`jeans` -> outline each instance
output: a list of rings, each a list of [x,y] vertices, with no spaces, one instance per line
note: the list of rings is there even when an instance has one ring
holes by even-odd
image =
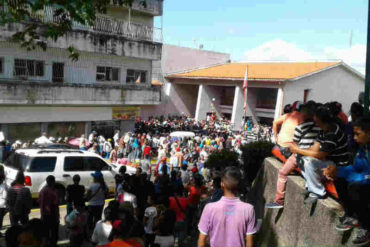
[[[47,231],[46,233],[47,241],[49,244],[48,246],[56,247],[57,245],[58,238],[59,222],[59,217],[46,215],[44,215],[40,217],[44,226]]]
[[[175,242],[174,238],[175,237],[171,235],[169,236],[158,236],[158,234],[155,238],[155,239],[154,243],[159,245],[161,247],[173,247]]]
[[[312,157],[308,157],[304,156],[303,158],[302,156],[303,162],[303,168],[301,164],[299,167],[301,170],[302,174],[306,181],[306,187],[308,191],[309,192],[313,193],[320,197],[324,197],[326,194],[325,186],[324,186],[322,181],[326,180],[325,179],[323,175],[322,169],[326,168],[330,165],[336,165],[331,161],[323,161]]]
[[[189,204],[187,209],[186,212],[186,229],[187,235],[191,235],[194,229],[196,223],[195,222],[196,219],[195,219],[198,207],[197,205]]]
[[[297,164],[296,159],[296,155],[294,154],[293,153],[285,163],[281,169],[280,167],[277,183],[277,187],[275,199],[274,201],[279,204],[283,205],[284,203],[286,187],[287,180],[287,176],[298,167]]]
[[[6,212],[6,208],[0,208],[0,230],[3,226],[3,220]]]
[[[370,230],[370,215],[368,211],[368,208],[370,204],[370,185],[361,184],[353,182],[349,184],[345,179],[339,178],[334,181],[334,182],[339,198],[339,199],[342,204],[345,211],[346,215],[353,217],[355,215],[357,215],[359,222],[364,229]]]
[[[88,208],[89,215],[88,216],[88,226],[89,230],[94,230],[96,224],[100,219],[101,221],[102,216],[102,212],[103,212],[104,205],[99,206],[95,206],[89,205]]]
[[[11,224],[11,226],[13,226],[17,225],[20,220],[21,225],[24,225],[28,223],[29,219],[29,215],[27,214],[20,215],[16,215],[10,212],[9,215],[10,220]]]
[[[175,227],[174,232],[175,238],[178,238],[178,246],[180,247],[184,246],[184,242],[186,235],[186,222],[184,221],[178,221],[175,223]]]

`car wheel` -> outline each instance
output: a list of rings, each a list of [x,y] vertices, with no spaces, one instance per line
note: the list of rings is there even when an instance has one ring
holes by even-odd
[[[56,188],[56,191],[58,195],[59,201],[59,205],[65,204],[66,200],[65,199],[66,191],[65,193],[65,188],[61,185],[57,184],[55,188]]]

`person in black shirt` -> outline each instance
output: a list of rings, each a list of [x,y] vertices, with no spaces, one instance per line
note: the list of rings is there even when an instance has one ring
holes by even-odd
[[[73,176],[73,180],[74,184],[70,185],[68,185],[66,190],[67,210],[67,215],[69,215],[73,210],[73,203],[75,203],[80,202],[82,198],[84,198],[85,189],[84,186],[80,185],[79,184],[80,180],[80,176],[77,174]]]
[[[158,212],[158,216],[155,220],[154,225],[154,229],[156,236],[154,242],[154,243],[159,245],[160,246],[174,246],[175,239],[174,238],[174,231],[176,219],[176,213],[173,211],[169,209],[169,198],[166,196],[160,196],[162,197],[158,198],[158,202],[160,206],[157,208]]]
[[[305,204],[311,204],[316,202],[320,198],[324,198],[326,195],[326,191],[322,182],[323,174],[323,170],[327,169],[331,169],[336,166],[347,166],[349,160],[347,137],[336,122],[335,117],[328,107],[324,105],[325,106],[318,107],[314,117],[315,124],[322,129],[319,134],[313,146],[309,149],[302,149],[295,143],[290,144],[290,152],[302,155],[302,162],[298,164],[306,181],[306,185],[308,196],[305,200]]]

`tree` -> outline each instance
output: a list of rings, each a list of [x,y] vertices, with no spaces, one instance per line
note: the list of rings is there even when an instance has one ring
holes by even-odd
[[[72,21],[76,22],[83,25],[93,25],[98,13],[106,13],[108,5],[110,4],[110,0],[0,0],[0,25],[4,25],[12,23],[20,23],[24,24],[24,28],[12,36],[12,40],[19,43],[28,50],[32,50],[39,47],[46,51],[47,45],[46,40],[50,39],[54,41],[66,34],[67,32],[72,30]],[[53,19],[58,21],[50,22],[41,22],[40,17],[43,13],[45,7],[51,7],[55,8]],[[114,0],[114,4],[125,5],[130,8],[135,0]],[[69,51],[71,60],[77,60],[79,55],[73,46],[69,46]],[[146,0],[140,0],[140,4],[146,7]]]
[[[205,167],[212,169],[218,170],[220,171],[229,166],[235,166],[239,167],[240,165],[238,158],[238,153],[224,149],[223,150],[214,152],[210,154],[205,164]]]

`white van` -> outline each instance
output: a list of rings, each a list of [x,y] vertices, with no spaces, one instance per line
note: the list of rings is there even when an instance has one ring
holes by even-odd
[[[92,182],[92,178],[91,174],[95,171],[99,170],[103,173],[104,179],[108,187],[110,192],[114,192],[115,188],[115,178],[116,173],[106,161],[98,155],[93,153],[76,150],[60,149],[20,149],[12,153],[4,163],[4,168],[6,179],[6,183],[10,186],[13,181],[14,181],[19,170],[23,170],[25,177],[25,185],[30,188],[31,192],[33,198],[38,198],[39,193],[46,184],[46,180],[47,176],[52,175],[55,177],[56,183],[56,187],[61,202],[64,201],[66,189],[67,185],[73,184],[72,177],[77,174],[80,175],[81,179],[80,184],[85,186],[86,189]]]

